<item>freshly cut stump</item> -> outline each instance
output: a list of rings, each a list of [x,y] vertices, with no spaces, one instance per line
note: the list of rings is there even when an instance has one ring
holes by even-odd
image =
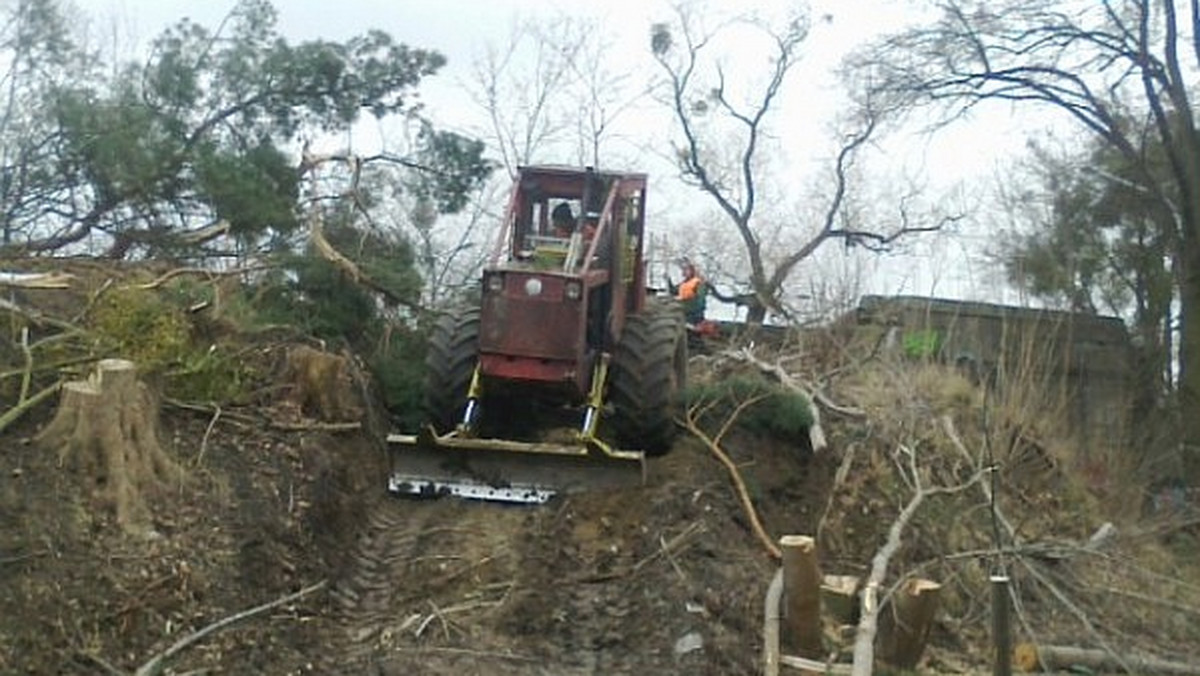
[[[881,616],[881,646],[879,652],[880,659],[889,665],[904,670],[916,670],[925,649],[939,603],[940,584],[932,580],[920,578],[909,578],[893,596],[890,606],[883,609]]]
[[[127,531],[144,530],[150,523],[144,496],[181,476],[182,470],[158,443],[158,402],[147,386],[138,379],[136,365],[129,360],[106,359],[98,362],[94,371],[87,381],[72,381],[63,385],[58,409],[54,418],[38,436],[37,440],[44,448],[57,450],[60,464],[65,470],[77,473],[86,480],[96,505],[111,512],[117,524]]]
[[[784,645],[796,650],[800,657],[818,659],[824,655],[822,635],[820,590],[822,578],[818,565],[816,543],[813,537],[800,535],[786,535],[779,539],[784,577],[785,625],[787,634]]]

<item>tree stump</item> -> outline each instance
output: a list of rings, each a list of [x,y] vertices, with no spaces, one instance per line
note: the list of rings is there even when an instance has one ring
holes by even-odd
[[[859,606],[858,595],[860,580],[857,576],[839,575],[823,575],[820,591],[821,597],[821,607],[829,618],[841,626],[856,625],[858,621]]]
[[[785,640],[784,645],[796,650],[801,657],[818,659],[824,656],[820,598],[821,576],[818,566],[815,540],[810,536],[789,535],[781,537],[779,543],[782,554]]]
[[[335,422],[358,419],[362,413],[360,398],[355,394],[353,366],[347,358],[305,346],[295,346],[287,351],[283,368],[282,381],[286,383],[287,393],[284,402],[298,414],[319,420]]]
[[[941,585],[935,581],[919,578],[910,578],[892,596],[889,606],[882,609],[879,658],[887,664],[900,669],[911,670],[916,668],[923,654],[938,605]]]
[[[87,381],[73,381],[63,384],[59,406],[54,418],[38,435],[37,442],[45,448],[57,450],[60,466],[83,477],[91,488],[92,497],[101,509],[110,510],[119,526],[128,531],[140,530],[148,526],[149,516],[143,495],[181,476],[181,469],[158,443],[158,409],[156,397],[138,378],[135,363],[120,359],[106,359],[98,362],[94,371]]]

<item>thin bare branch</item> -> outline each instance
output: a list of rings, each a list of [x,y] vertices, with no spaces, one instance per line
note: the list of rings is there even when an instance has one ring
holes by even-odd
[[[165,668],[168,661],[186,649],[211,635],[269,610],[280,607],[299,600],[325,587],[328,581],[323,580],[298,591],[280,598],[231,615],[210,624],[197,631],[181,638],[165,650],[145,662],[135,671],[134,676],[156,676]]]

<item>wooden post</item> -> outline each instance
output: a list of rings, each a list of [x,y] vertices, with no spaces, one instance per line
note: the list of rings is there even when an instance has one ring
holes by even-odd
[[[817,561],[815,540],[810,536],[788,535],[782,537],[779,542],[782,553],[784,612],[784,645],[794,648],[801,657],[819,659],[824,656],[820,607],[820,591],[822,580]]]
[[[1012,676],[1012,643],[1010,613],[1009,582],[1007,575],[994,575],[990,577],[992,592],[993,638],[995,646],[995,659],[993,672],[994,676]]]
[[[935,581],[919,578],[911,578],[905,582],[882,611],[879,657],[882,661],[894,667],[906,670],[916,669],[923,654],[938,605],[941,585]]]

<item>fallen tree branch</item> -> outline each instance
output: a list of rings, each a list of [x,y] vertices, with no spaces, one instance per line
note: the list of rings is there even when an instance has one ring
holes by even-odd
[[[156,655],[142,665],[134,672],[134,676],[156,676],[163,670],[165,662],[192,645],[215,633],[235,624],[267,611],[300,599],[325,587],[328,581],[323,580],[298,591],[273,601],[245,610],[212,623],[201,629],[182,638],[162,652]]]
[[[1148,604],[1168,608],[1175,611],[1195,616],[1200,618],[1200,607],[1190,605],[1129,590],[1125,590],[1110,586],[1093,588],[1093,590],[1106,594],[1122,596]]]
[[[26,413],[57,392],[63,383],[63,380],[59,380],[52,385],[47,387],[22,401],[8,410],[2,415],[0,415],[0,432],[2,432],[9,426],[18,420]]]
[[[1070,597],[1044,574],[1029,560],[1021,557],[1020,562],[1027,571],[1040,583],[1078,620],[1090,636],[1114,662],[1120,665],[1122,671],[1129,673],[1138,673],[1124,657],[1105,640],[1093,621]]]
[[[73,274],[61,272],[26,273],[12,272],[0,272],[0,286],[5,286],[35,289],[63,289],[70,288],[71,281],[76,278]]]
[[[776,379],[781,385],[801,394],[809,400],[813,423],[810,433],[810,441],[814,451],[820,451],[828,446],[821,423],[820,408],[848,417],[857,418],[866,418],[866,413],[859,408],[837,404],[830,399],[818,388],[802,381],[787,371],[782,365],[769,363],[758,358],[747,348],[726,353],[736,360],[754,366],[764,373]]]
[[[915,451],[901,444],[897,450],[907,458],[908,479],[913,488],[913,495],[889,528],[885,544],[877,551],[872,560],[871,568],[862,593],[860,620],[856,632],[853,650],[852,676],[870,676],[873,671],[875,637],[878,631],[879,615],[884,599],[879,598],[879,590],[883,583],[891,559],[901,546],[903,533],[925,499],[935,495],[959,493],[979,482],[988,470],[978,471],[963,483],[953,486],[926,487],[921,484]]]
[[[52,317],[34,309],[24,307],[6,299],[0,298],[0,310],[5,310],[21,316],[36,324],[51,326],[67,331],[78,333],[85,333],[81,327],[66,321]]]
[[[1000,542],[993,555],[1002,556],[1009,551],[1020,551],[1022,546],[1018,539],[1016,530],[1001,509],[988,482],[979,480],[978,486],[997,523],[1004,528],[1007,541],[1011,544],[1009,548],[1000,547]],[[972,455],[959,436],[951,416],[945,415],[942,420],[944,430],[954,446],[972,468],[978,471],[991,471],[995,468],[981,466],[982,462]],[[1036,642],[1036,634],[1023,609],[1020,594],[1016,592],[1015,579],[1010,577],[1013,581],[1010,590],[1012,607],[1022,628],[1028,637]]]
[[[712,454],[726,467],[734,484],[740,501],[756,536],[773,559],[778,560],[782,559],[782,552],[765,530],[751,499],[747,488],[736,465],[720,446],[719,441],[741,410],[755,400],[751,399],[740,404],[715,438],[710,438],[697,424],[691,412],[686,415],[684,421],[686,428],[709,449]]]
[[[1091,671],[1107,672],[1126,671],[1130,673],[1163,674],[1170,676],[1200,676],[1200,664],[1191,664],[1167,660],[1147,655],[1127,655],[1119,659],[1107,651],[1071,646],[1054,646],[1023,643],[1014,648],[1014,666],[1025,672],[1043,671],[1047,672],[1062,671],[1078,671],[1082,668]]]
[[[210,281],[215,278],[233,276],[269,269],[274,266],[266,264],[258,264],[223,270],[216,270],[199,267],[183,267],[170,270],[151,281],[135,285],[135,288],[146,290],[156,289],[172,279],[185,275],[194,275],[207,277]]]

